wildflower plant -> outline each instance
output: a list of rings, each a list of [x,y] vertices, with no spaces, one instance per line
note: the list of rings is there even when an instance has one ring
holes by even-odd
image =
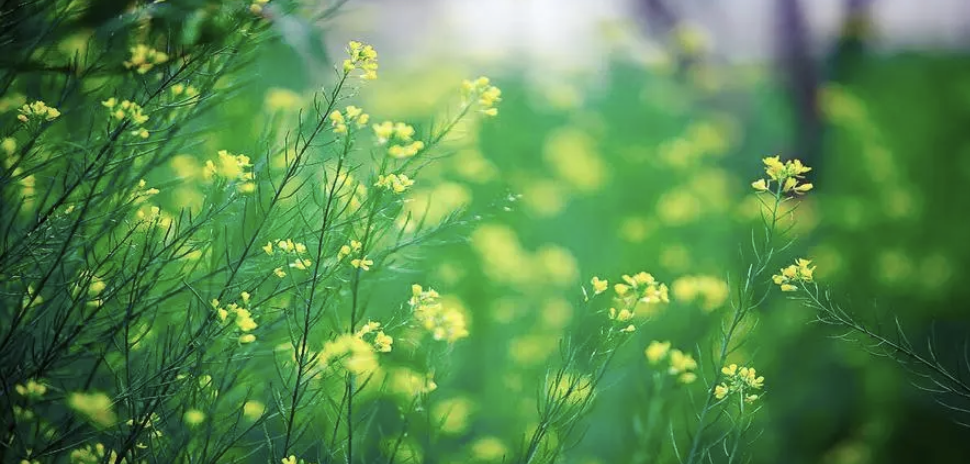
[[[445,232],[473,220],[461,210],[433,222],[405,206],[410,187],[420,182],[420,168],[432,161],[431,154],[460,120],[478,110],[494,116],[500,91],[489,84],[470,91],[455,83],[456,116],[424,130],[403,122],[393,123],[389,134],[352,101],[378,74],[378,51],[363,42],[351,42],[322,89],[289,117],[251,115],[267,125],[254,141],[226,142],[215,126],[246,81],[253,58],[263,43],[278,40],[272,18],[298,19],[289,2],[145,2],[95,14],[68,1],[18,4],[17,14],[0,17],[4,42],[26,45],[12,53],[0,77],[0,94],[23,100],[0,114],[3,164],[0,168],[0,312],[1,420],[7,433],[0,460],[15,462],[370,462],[377,448],[393,463],[420,422],[427,397],[437,390],[436,376],[448,375],[441,358],[471,333],[465,314],[441,300],[436,290],[394,283],[405,252],[446,239]],[[375,416],[397,417],[375,424]]]
[[[707,384],[706,398],[695,415],[697,424],[687,445],[682,449],[674,439],[674,453],[685,462],[692,463],[710,460],[720,451],[729,462],[742,458],[747,451],[742,445],[747,441],[754,423],[752,416],[758,409],[758,400],[763,396],[764,380],[753,367],[740,367],[727,361],[738,357],[734,354],[744,343],[742,332],[754,312],[765,305],[767,292],[771,289],[763,282],[777,254],[791,245],[790,231],[793,223],[785,224],[784,218],[791,217],[798,205],[797,198],[812,189],[812,184],[804,182],[804,175],[812,169],[797,160],[781,161],[778,155],[762,159],[767,177],[751,183],[761,207],[761,233],[752,232],[750,253],[743,256],[747,266],[738,276],[731,296],[730,313],[721,326],[709,365],[712,370],[709,376],[701,374]],[[787,279],[812,278],[808,262],[799,262],[797,266],[787,268],[771,279],[776,283],[787,285]]]

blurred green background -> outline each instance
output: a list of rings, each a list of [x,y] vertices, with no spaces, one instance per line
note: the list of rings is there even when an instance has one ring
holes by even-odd
[[[651,340],[670,340],[679,348],[696,351],[706,372],[718,323],[727,313],[724,290],[735,282],[741,270],[739,255],[759,217],[749,184],[761,174],[760,158],[775,154],[807,162],[815,188],[797,212],[796,243],[778,262],[778,267],[803,254],[815,260],[818,280],[854,313],[890,332],[896,317],[914,341],[934,336],[943,358],[957,366],[970,326],[965,266],[969,258],[970,165],[970,61],[964,49],[875,50],[877,21],[869,10],[848,11],[840,30],[821,50],[800,49],[796,32],[775,36],[780,52],[742,61],[728,60],[713,46],[718,36],[681,18],[659,15],[667,27],[640,28],[638,21],[652,24],[649,7],[643,18],[599,25],[598,62],[546,68],[531,54],[499,58],[475,52],[464,58],[440,54],[412,39],[406,26],[389,31],[374,12],[383,2],[350,3],[345,14],[311,32],[279,20],[279,40],[264,47],[249,92],[233,101],[225,125],[239,128],[209,142],[214,147],[246,151],[260,131],[246,115],[280,102],[281,88],[306,97],[323,82],[317,74],[327,61],[325,53],[306,48],[307,37],[335,46],[352,37],[374,42],[382,54],[382,78],[360,94],[362,106],[377,119],[404,119],[423,129],[459,79],[485,73],[504,91],[498,119],[462,127],[446,158],[422,171],[411,195],[414,205],[429,204],[437,212],[464,205],[482,216],[463,240],[420,256],[412,281],[429,283],[469,314],[472,336],[456,346],[451,367],[441,374],[432,414],[445,416],[442,440],[424,454],[429,463],[464,456],[484,462],[520,448],[524,433],[535,423],[535,394],[546,371],[557,363],[560,338],[581,310],[581,287],[594,275],[611,279],[645,269],[673,287],[671,304],[653,314],[607,375],[581,439],[565,462],[597,463],[645,462],[640,434],[651,372],[642,351]],[[839,463],[970,462],[969,430],[957,424],[961,418],[912,385],[913,377],[891,360],[868,355],[863,344],[836,340],[837,330],[815,323],[809,310],[776,295],[759,309],[738,359],[751,359],[766,378],[767,393],[755,427],[763,432],[749,448],[754,463]],[[704,394],[703,381],[682,388],[672,409],[682,447],[691,412]],[[630,43],[653,43],[648,54]],[[663,459],[674,459],[667,439]],[[702,296],[690,294],[702,282]]]

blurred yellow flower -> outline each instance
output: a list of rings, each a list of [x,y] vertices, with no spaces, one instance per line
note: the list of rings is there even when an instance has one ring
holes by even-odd
[[[205,413],[195,408],[187,410],[184,414],[183,417],[184,422],[190,426],[195,426],[200,424],[204,421],[206,417]]]
[[[652,364],[657,364],[666,357],[672,344],[668,341],[661,342],[656,340],[651,342],[645,350],[645,354],[648,360]]]
[[[730,289],[727,282],[714,276],[698,275],[694,276],[684,276],[677,279],[671,284],[671,292],[675,300],[687,303],[699,301],[702,309],[709,312],[722,306],[727,300],[730,295]]]
[[[40,399],[47,393],[47,386],[42,383],[37,381],[34,379],[30,379],[24,384],[17,384],[15,387],[16,392],[20,395],[32,399]]]
[[[86,419],[102,427],[108,427],[113,425],[117,422],[117,418],[112,409],[113,403],[110,397],[104,393],[98,392],[73,392],[68,395],[67,399],[67,403],[69,407]]]
[[[133,69],[139,74],[145,74],[155,66],[167,62],[169,58],[167,54],[143,44],[138,44],[130,48],[131,57],[123,63],[126,69]]]
[[[243,408],[243,415],[248,419],[254,421],[258,419],[262,416],[265,411],[265,405],[261,402],[254,400],[249,400],[244,403]]]

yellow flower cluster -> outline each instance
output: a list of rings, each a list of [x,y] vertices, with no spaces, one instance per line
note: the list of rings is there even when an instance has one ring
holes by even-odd
[[[172,217],[163,211],[158,206],[150,205],[139,208],[136,213],[136,217],[139,222],[139,228],[144,231],[149,230],[151,226],[156,226],[162,229],[168,229],[172,223]]]
[[[369,122],[369,115],[363,112],[361,108],[352,105],[346,107],[344,112],[337,110],[332,111],[329,116],[333,128],[333,132],[339,134],[348,134],[348,123],[355,123],[357,128],[362,128]]]
[[[26,123],[33,120],[40,120],[51,121],[59,117],[61,113],[56,108],[48,106],[42,101],[36,101],[27,105],[26,102],[18,111],[19,115],[17,117],[19,121]]]
[[[739,367],[736,363],[722,368],[721,372],[725,377],[723,382],[715,387],[714,395],[719,400],[723,399],[730,394],[738,394],[748,403],[752,403],[758,399],[759,395],[751,392],[763,388],[764,376],[757,376],[755,368],[749,367]]]
[[[67,400],[68,406],[86,419],[102,427],[108,427],[116,423],[116,416],[112,408],[112,399],[105,394],[100,392],[87,393],[81,392],[75,392],[68,395]]]
[[[348,333],[339,336],[333,340],[326,342],[320,355],[319,362],[323,367],[341,368],[356,375],[363,375],[376,371],[378,363],[374,346],[355,334]]]
[[[785,193],[793,192],[796,194],[803,194],[811,190],[814,186],[810,183],[800,183],[806,173],[813,169],[803,165],[799,159],[787,161],[782,163],[777,155],[773,157],[767,157],[762,160],[766,167],[765,170],[768,175],[768,179],[760,179],[752,183],[752,187],[759,192],[763,192],[772,189],[772,182]]]
[[[812,282],[815,266],[810,266],[812,260],[802,259],[797,259],[795,264],[790,265],[780,270],[780,274],[772,275],[773,282],[780,287],[782,291],[788,292],[797,290],[797,286],[793,283],[802,282]]]
[[[93,446],[89,445],[73,450],[70,455],[70,460],[71,464],[99,464],[107,462],[109,464],[121,464],[125,462],[125,458],[120,458],[115,451],[109,451],[102,443],[98,443]]]
[[[338,260],[341,260],[350,255],[358,253],[362,250],[362,243],[356,240],[352,240],[348,245],[343,245],[338,252]],[[366,271],[374,264],[373,260],[369,259],[365,256],[359,256],[349,261],[352,267]]]
[[[415,318],[420,325],[430,332],[435,340],[443,340],[452,343],[469,335],[464,314],[455,308],[447,308],[439,301],[440,295],[433,289],[424,290],[421,285],[416,284],[412,286],[412,296],[409,301]]]
[[[388,384],[390,391],[410,400],[419,395],[427,394],[437,389],[437,385],[433,378],[433,373],[422,374],[407,368],[397,368],[390,371]]]
[[[253,14],[261,14],[265,5],[270,1],[268,0],[255,0],[250,4],[249,9]]]
[[[414,181],[404,174],[389,174],[387,175],[379,175],[376,186],[391,190],[395,193],[402,193],[414,184]]]
[[[376,137],[378,145],[385,145],[391,142],[397,142],[390,144],[388,151],[388,155],[395,158],[405,158],[414,156],[424,148],[426,144],[419,140],[414,142],[415,129],[411,126],[401,122],[396,123],[388,121],[372,125]]]
[[[199,90],[191,85],[187,85],[180,83],[171,86],[170,90],[172,95],[176,97],[184,95],[189,98],[193,98],[199,95]]]
[[[211,304],[221,321],[225,323],[231,315],[237,329],[242,333],[238,338],[239,344],[246,344],[254,342],[257,337],[253,334],[249,333],[258,327],[257,322],[253,319],[251,311],[242,306],[250,304],[251,295],[247,292],[242,292],[240,296],[242,300],[242,305],[238,303],[232,303],[223,307],[217,299],[212,299]]]
[[[373,337],[372,343],[375,350],[382,353],[387,353],[392,351],[393,337],[386,334],[381,329],[381,322],[368,321],[356,334],[357,337],[363,339],[372,335]]]
[[[479,77],[473,81],[471,80],[464,80],[462,84],[462,90],[463,104],[467,106],[477,102],[480,112],[487,116],[496,116],[498,112],[494,105],[501,101],[501,90],[490,84],[489,78],[485,77]]]
[[[343,63],[343,70],[346,75],[358,69],[364,73],[359,77],[366,80],[372,80],[377,79],[377,71],[378,67],[377,58],[378,54],[371,45],[364,44],[357,41],[350,41],[347,50],[349,57]]]
[[[669,302],[669,294],[667,284],[659,283],[651,274],[644,272],[640,272],[633,276],[623,275],[622,278],[625,283],[619,283],[614,285],[614,290],[618,298],[623,299],[634,298],[640,302],[644,303],[653,304],[665,303]]]
[[[667,373],[672,376],[677,378],[680,383],[687,384],[691,383],[696,380],[696,375],[693,371],[697,368],[697,364],[690,354],[685,353],[677,349],[670,350],[671,343],[667,341],[662,342],[658,341],[652,341],[645,350],[645,355],[648,361],[652,365],[657,365],[664,361],[668,361]]]
[[[362,248],[362,243],[356,240],[352,240],[349,244],[342,246],[338,253],[338,259],[342,259],[348,256],[354,252],[359,252]]]
[[[47,388],[45,384],[38,382],[34,379],[30,379],[24,384],[17,384],[15,387],[16,392],[21,396],[32,399],[40,399],[46,394]]]
[[[124,100],[119,103],[115,97],[112,97],[107,100],[101,102],[104,107],[108,108],[111,112],[111,116],[120,121],[128,119],[135,128],[132,132],[133,135],[143,138],[148,138],[149,132],[144,128],[140,126],[147,122],[149,118],[143,111],[142,107],[135,103],[128,100]]]
[[[266,243],[262,248],[267,255],[274,255],[277,249],[281,253],[295,255],[296,257],[293,262],[289,264],[289,267],[304,270],[308,269],[313,262],[309,259],[302,256],[307,252],[307,247],[302,243],[294,242],[290,239],[284,240],[277,240],[275,250],[272,241]],[[286,273],[281,266],[274,269],[274,274],[281,278],[285,277]]]
[[[217,164],[211,160],[207,160],[203,172],[204,178],[208,180],[217,175],[240,182],[237,186],[237,190],[241,193],[251,193],[255,191],[254,175],[252,171],[246,169],[252,167],[249,157],[242,154],[234,155],[226,150],[219,150],[218,155],[219,159]]]
[[[141,74],[145,74],[155,66],[167,62],[169,58],[167,54],[143,44],[138,44],[130,48],[131,57],[123,63],[126,69],[130,69],[134,68],[137,73]]]
[[[699,301],[702,309],[709,312],[722,306],[727,300],[730,295],[730,290],[727,282],[716,277],[703,275],[685,276],[677,279],[671,285],[671,292],[675,300],[686,302]]]
[[[281,459],[282,464],[310,464],[302,458],[298,459],[295,455],[291,455],[287,457]]]

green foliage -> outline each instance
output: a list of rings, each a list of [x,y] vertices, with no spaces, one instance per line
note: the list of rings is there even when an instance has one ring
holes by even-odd
[[[825,86],[818,99],[827,125],[825,157],[811,160],[811,173],[785,156],[764,159],[793,132],[783,96],[762,68],[717,66],[705,59],[703,43],[675,28],[681,61],[676,68],[614,60],[602,80],[556,79],[538,86],[513,71],[500,78],[502,93],[485,78],[464,82],[443,63],[409,75],[378,69],[377,51],[358,41],[339,48],[331,65],[319,39],[342,2],[323,6],[274,1],[23,2],[0,15],[0,42],[13,45],[0,62],[0,318],[0,462],[315,462],[804,462],[851,463],[961,460],[963,451],[945,446],[965,418],[967,356],[953,348],[967,334],[961,280],[966,223],[950,217],[965,198],[966,163],[925,162],[923,148],[966,150],[957,122],[970,107],[964,99],[939,99],[917,70],[929,69],[943,77],[947,95],[967,95],[964,59],[896,57],[861,63],[854,79]],[[939,334],[929,330],[933,317],[952,322]],[[899,451],[913,443],[928,443],[923,451]],[[877,311],[858,303],[877,299]]]

